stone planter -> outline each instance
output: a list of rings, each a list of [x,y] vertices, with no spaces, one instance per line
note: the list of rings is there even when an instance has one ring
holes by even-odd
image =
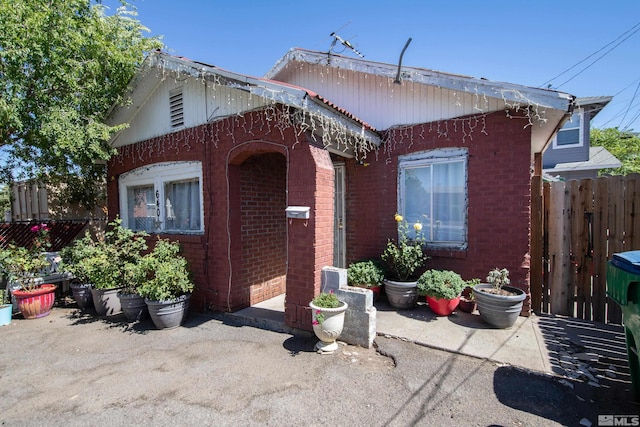
[[[414,307],[418,300],[417,281],[405,282],[386,280],[384,282],[385,292],[390,305],[395,308],[402,309],[409,309]]]
[[[93,306],[93,299],[91,291],[92,284],[88,284],[72,283],[70,286],[74,299],[81,310]]]
[[[482,319],[487,323],[497,328],[504,329],[512,327],[515,323],[521,312],[524,300],[526,296],[525,292],[520,289],[504,285],[502,289],[515,293],[515,295],[499,295],[483,291],[483,289],[492,289],[493,286],[485,283],[477,285],[473,288],[478,310]]]
[[[35,291],[26,291],[17,289],[12,292],[17,304],[19,313],[20,311],[25,319],[35,319],[44,317],[49,315],[55,301],[55,291],[58,286],[51,284],[43,284],[38,286]]]
[[[333,308],[318,307],[310,301],[309,306],[312,310],[312,314],[313,328],[314,332],[320,341],[315,345],[314,349],[319,352],[324,353],[331,353],[338,349],[338,345],[336,341],[342,332],[344,325],[345,310],[349,307],[347,303],[341,301],[341,307]],[[320,322],[317,316],[321,314],[325,317]]]
[[[117,287],[119,288],[99,289],[91,288],[93,303],[97,314],[101,316],[107,315],[108,316],[115,315],[121,313],[121,305],[117,294],[123,287]]]
[[[133,322],[142,320],[148,317],[149,315],[148,307],[143,297],[138,294],[126,294],[118,291],[118,297],[120,301],[121,308],[128,322]]]
[[[159,329],[172,329],[181,325],[185,317],[188,310],[191,294],[185,294],[174,300],[162,301],[153,301],[148,299],[144,299],[148,308],[149,314],[155,326]]]

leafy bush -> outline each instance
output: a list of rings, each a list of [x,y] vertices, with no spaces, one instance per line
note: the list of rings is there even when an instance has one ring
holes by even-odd
[[[419,277],[417,286],[419,295],[432,297],[440,299],[453,299],[458,297],[467,284],[460,275],[452,271],[446,270],[427,270]]]
[[[140,295],[150,300],[157,301],[166,301],[173,300],[183,295],[193,291],[194,285],[189,275],[186,259],[180,255],[180,247],[178,242],[172,242],[167,239],[161,239],[159,238],[152,252],[144,256],[141,263],[143,269],[146,273],[146,277],[144,283],[137,289]]]
[[[422,249],[423,237],[421,233],[422,227],[421,223],[415,223],[413,226],[416,231],[416,237],[413,241],[408,238],[408,224],[401,215],[396,214],[395,219],[398,225],[398,231],[399,235],[397,243],[389,239],[386,247],[381,257],[388,265],[394,279],[402,281],[411,280],[415,273],[424,263],[427,258],[424,254]]]
[[[347,271],[348,284],[351,286],[356,286],[369,288],[372,287],[379,286],[384,279],[384,272],[382,268],[377,265],[374,261],[370,260],[368,261],[362,261],[350,264]]]
[[[108,224],[108,229],[103,238],[93,239],[88,232],[83,237],[61,251],[63,268],[73,274],[80,282],[92,284],[96,289],[108,289],[126,286],[128,293],[134,293],[141,284],[145,278],[141,265],[143,254],[148,248],[146,241],[148,234],[142,231],[135,232],[127,228],[122,227],[122,220],[118,218]]]

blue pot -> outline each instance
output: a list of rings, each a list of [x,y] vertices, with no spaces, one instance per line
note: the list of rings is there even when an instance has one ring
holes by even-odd
[[[0,305],[0,326],[3,326],[8,325],[11,323],[12,315],[12,304],[7,304],[3,305]]]

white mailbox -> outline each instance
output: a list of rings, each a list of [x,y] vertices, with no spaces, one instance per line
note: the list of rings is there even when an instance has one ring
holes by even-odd
[[[310,211],[310,207],[306,206],[290,206],[285,209],[287,219],[288,218],[299,219],[309,219]]]

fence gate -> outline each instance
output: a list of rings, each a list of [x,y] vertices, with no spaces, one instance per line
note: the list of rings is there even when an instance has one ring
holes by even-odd
[[[620,308],[606,296],[606,275],[607,263],[614,253],[640,249],[640,174],[623,176],[601,177],[594,180],[588,179],[564,182],[542,183],[541,176],[532,177],[531,273],[530,277],[532,309],[537,312],[565,315],[598,322],[622,323]]]

